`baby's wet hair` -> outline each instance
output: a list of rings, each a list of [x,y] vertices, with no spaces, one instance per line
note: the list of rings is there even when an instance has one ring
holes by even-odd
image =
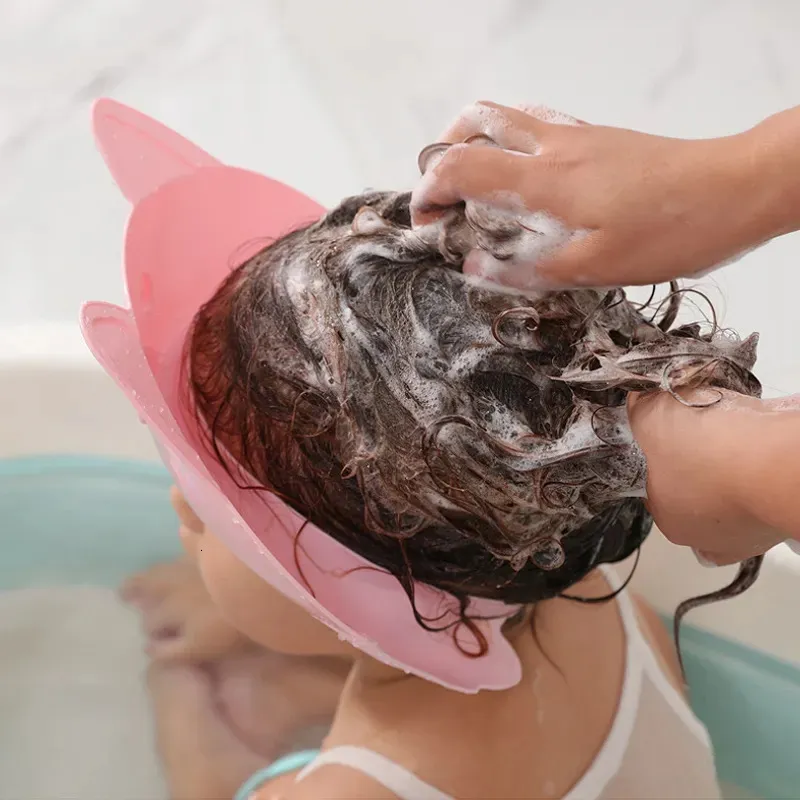
[[[347,199],[318,222],[281,238],[236,269],[196,316],[187,345],[189,399],[213,450],[229,472],[276,494],[321,529],[401,582],[413,605],[415,581],[443,589],[457,597],[468,625],[470,597],[491,598],[517,607],[561,595],[599,564],[622,561],[640,547],[652,524],[644,503],[646,467],[627,425],[626,402],[630,392],[710,386],[756,395],[761,389],[752,372],[756,340],[739,341],[696,324],[671,328],[681,293],[674,293],[660,317],[629,302],[622,291],[583,290],[532,295],[512,293],[468,279],[460,271],[465,254],[476,244],[502,257],[514,232],[454,209],[434,243],[411,230],[408,194],[373,192]],[[417,618],[421,625],[436,629],[437,621]]]

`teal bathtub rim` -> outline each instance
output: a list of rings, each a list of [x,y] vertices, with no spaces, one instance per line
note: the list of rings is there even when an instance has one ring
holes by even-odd
[[[176,520],[167,495],[172,478],[158,463],[68,454],[0,459],[0,590],[42,584],[88,583],[115,586],[134,570],[174,557],[180,552]],[[708,728],[715,746],[719,777],[762,798],[800,799],[800,668],[770,655],[687,625],[681,635],[694,710]],[[88,503],[92,504],[93,514],[84,514]]]
[[[106,472],[110,468],[124,470],[127,474],[144,477],[171,480],[168,471],[159,463],[139,460],[101,456],[65,454],[56,454],[44,456],[39,455],[4,458],[0,457],[0,479],[11,475],[15,476],[38,475],[48,471],[69,471],[78,470]]]
[[[157,562],[173,558],[181,552],[177,534],[177,521],[169,500],[170,475],[157,463],[101,457],[66,454],[0,459],[0,541],[3,557],[0,561],[0,589],[72,583],[116,587],[131,573]]]

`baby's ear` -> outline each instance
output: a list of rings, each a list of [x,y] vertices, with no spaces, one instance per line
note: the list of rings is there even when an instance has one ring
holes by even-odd
[[[376,209],[370,206],[362,206],[353,219],[352,228],[353,233],[360,235],[366,235],[375,233],[392,227],[390,223],[384,219]]]
[[[219,166],[220,162],[175,132],[151,118],[113,100],[104,98],[96,101],[93,107],[93,129],[98,147],[115,181],[126,198],[134,205],[166,183],[204,167]]]
[[[178,487],[174,485],[170,491],[170,501],[179,519],[180,523],[188,528],[191,532],[201,532],[205,526],[202,521],[197,515],[188,503]]]

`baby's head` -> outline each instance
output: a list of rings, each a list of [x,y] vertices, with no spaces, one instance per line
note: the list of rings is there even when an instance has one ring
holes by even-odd
[[[477,243],[501,256],[513,231],[493,228],[457,209],[433,244],[410,230],[408,195],[376,192],[348,199],[317,223],[276,241],[233,272],[195,318],[185,357],[191,400],[211,446],[234,478],[244,472],[343,544],[398,579],[413,605],[415,581],[443,589],[460,599],[467,625],[469,597],[496,599],[518,606],[558,596],[599,564],[620,561],[638,548],[652,525],[644,505],[645,463],[628,430],[625,406],[629,391],[714,385],[754,395],[759,387],[750,372],[754,347],[688,325],[666,333],[618,292],[581,291],[525,297],[471,282],[459,272],[464,255]],[[249,634],[254,630],[240,615],[257,615],[263,631],[269,609],[255,608],[235,592],[230,575],[209,564],[203,567],[213,595]],[[255,635],[267,644],[297,651],[306,647],[285,643],[286,619],[273,614],[275,634]],[[437,621],[418,617],[419,624],[437,629]]]

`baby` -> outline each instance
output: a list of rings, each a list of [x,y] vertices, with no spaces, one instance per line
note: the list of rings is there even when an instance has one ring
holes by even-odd
[[[490,248],[505,235],[458,211],[435,242],[410,228],[408,195],[376,192],[348,199],[319,221],[277,240],[234,271],[195,318],[185,352],[187,398],[213,452],[231,476],[275,493],[319,528],[400,582],[415,610],[415,585],[426,584],[456,596],[462,611],[452,631],[466,660],[486,653],[487,641],[469,611],[473,597],[501,601],[512,610],[502,630],[522,664],[522,679],[509,689],[463,695],[361,654],[253,573],[176,497],[186,549],[220,612],[249,640],[279,653],[348,659],[348,672],[322,750],[282,759],[247,785],[258,799],[364,798],[414,800],[457,798],[715,798],[718,794],[709,737],[684,700],[675,652],[653,612],[632,598],[605,564],[622,561],[638,549],[652,526],[644,505],[645,465],[626,425],[625,402],[630,391],[703,385],[754,393],[753,348],[690,325],[671,330],[672,310],[657,325],[617,292],[583,291],[524,297],[471,282],[459,272],[473,232]],[[162,732],[162,751],[184,753],[183,765],[202,772],[213,750],[193,726]],[[435,632],[451,625],[416,613],[418,625]],[[169,702],[166,692],[155,691],[156,706]],[[294,545],[302,553],[302,530]]]
[[[159,750],[171,797],[192,800],[232,797],[247,777],[268,763],[290,752],[319,747],[330,726],[352,660],[349,653],[332,658],[286,655],[260,646],[235,629],[222,615],[209,596],[195,564],[188,557],[168,564],[159,564],[129,578],[121,589],[122,598],[140,611],[147,652],[152,660],[147,681],[152,696]],[[180,521],[180,536],[187,544],[202,534],[204,526],[177,490],[172,489],[172,502]]]

